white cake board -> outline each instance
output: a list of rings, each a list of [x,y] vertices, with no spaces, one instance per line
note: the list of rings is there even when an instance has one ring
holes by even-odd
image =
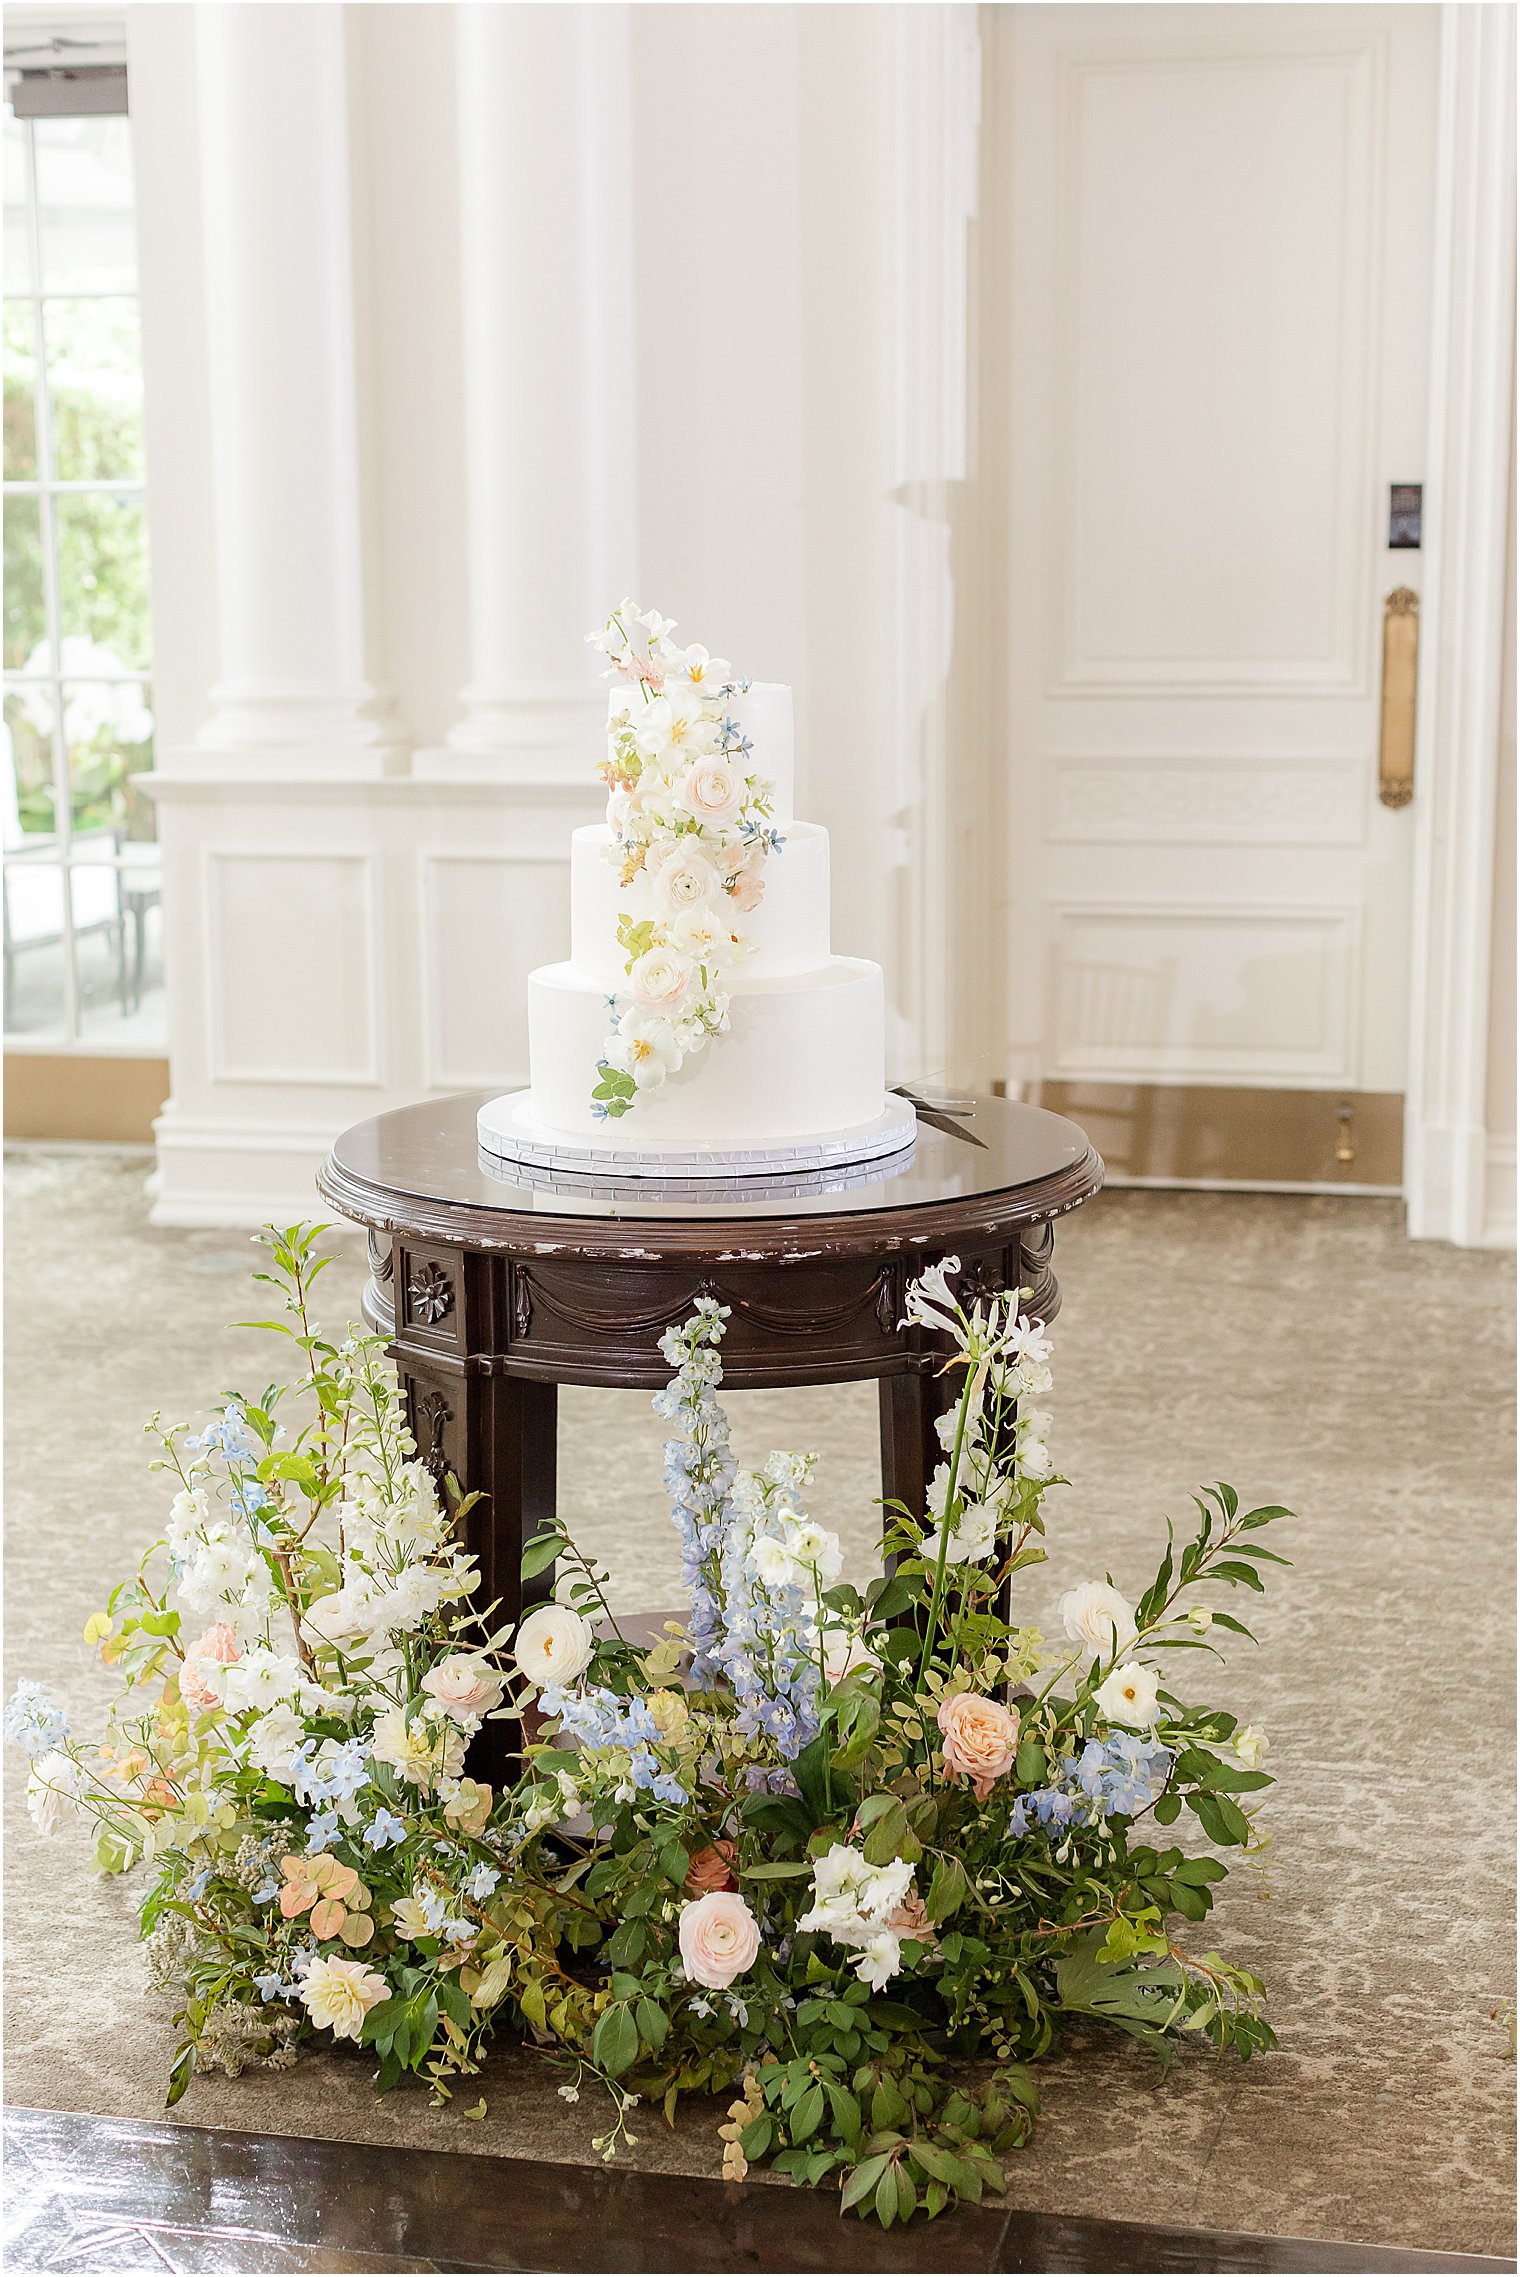
[[[869,1123],[757,1149],[663,1150],[607,1148],[538,1123],[532,1112],[530,1091],[523,1090],[494,1099],[478,1110],[477,1129],[481,1152],[504,1165],[622,1180],[735,1180],[820,1171],[897,1155],[914,1142],[917,1116],[910,1102],[889,1096],[880,1115]]]

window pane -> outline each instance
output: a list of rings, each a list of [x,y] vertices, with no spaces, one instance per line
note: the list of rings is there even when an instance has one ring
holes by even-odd
[[[72,674],[106,674],[147,668],[150,642],[145,515],[141,498],[96,494],[57,496],[54,507],[58,549],[59,625],[63,671]]]
[[[51,300],[45,305],[44,327],[51,410],[55,477],[61,481],[133,479],[142,475],[142,388],[140,335],[136,303],[131,300]]]
[[[42,241],[44,292],[130,292],[136,288],[136,259],[129,121],[124,116],[34,121],[37,185]]]
[[[34,315],[30,304],[23,301],[6,301],[4,312],[4,475],[7,480],[35,479],[37,471],[36,444]]]
[[[146,689],[139,683],[65,685],[63,694],[72,801],[72,828],[77,837],[103,831],[136,838],[151,836],[151,804],[128,784],[128,777],[152,766],[153,718]]]
[[[58,865],[29,860],[4,863],[4,1025],[9,1034],[63,1036],[65,1026],[62,938],[64,881]]]
[[[52,657],[47,646],[39,501],[35,498],[6,497],[4,507],[4,667],[8,671],[41,671],[49,669]]]
[[[8,292],[25,294],[32,289],[32,240],[27,195],[25,143],[27,129],[6,106],[4,124],[4,274]]]
[[[53,764],[53,734],[54,708],[51,688],[43,686],[6,692],[4,702],[6,758],[4,828],[4,844],[8,850],[31,835],[52,833],[56,827]]]
[[[134,1045],[162,1045],[166,1031],[162,954],[162,918],[158,848],[142,847],[103,883],[96,867],[74,870],[79,1022],[81,1034],[91,1040]]]

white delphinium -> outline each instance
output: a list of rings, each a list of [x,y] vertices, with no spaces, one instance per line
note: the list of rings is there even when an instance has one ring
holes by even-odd
[[[64,1750],[54,1750],[37,1758],[29,1771],[25,1790],[27,1809],[37,1830],[46,1836],[54,1835],[66,1820],[78,1811],[86,1788],[84,1774],[75,1759]]]

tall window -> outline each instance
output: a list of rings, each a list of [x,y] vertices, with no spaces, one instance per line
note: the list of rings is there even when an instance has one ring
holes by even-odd
[[[139,322],[130,127],[126,116],[16,116],[27,107],[21,94],[4,119],[4,803],[4,1020],[7,1048],[160,1050],[164,1039],[158,856],[151,803],[132,778],[152,765],[153,729]]]

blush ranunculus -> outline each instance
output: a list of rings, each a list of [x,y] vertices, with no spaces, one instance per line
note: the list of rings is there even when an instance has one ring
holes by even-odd
[[[948,1776],[969,1778],[978,1801],[986,1801],[995,1782],[1013,1768],[1020,1730],[1018,1712],[977,1693],[963,1692],[942,1701],[936,1718],[943,1737],[943,1761]]]
[[[744,780],[729,760],[719,753],[697,759],[682,780],[678,794],[683,804],[701,822],[714,825],[727,823],[738,816],[744,801]]]
[[[688,1977],[709,1990],[724,1990],[751,1967],[760,1949],[759,1927],[745,1900],[734,1890],[714,1890],[684,1905],[677,1933],[681,1956]]]
[[[713,1891],[730,1890],[737,1887],[733,1870],[737,1847],[732,1841],[722,1839],[693,1853],[684,1884],[687,1893],[697,1896]]]
[[[454,1654],[439,1663],[422,1678],[422,1690],[431,1695],[445,1711],[455,1718],[481,1719],[500,1703],[504,1689],[503,1679],[491,1665],[476,1654]]]
[[[191,1708],[204,1712],[221,1705],[222,1693],[209,1671],[237,1662],[241,1657],[241,1649],[232,1628],[225,1622],[214,1624],[186,1647],[178,1679],[181,1696]]]

